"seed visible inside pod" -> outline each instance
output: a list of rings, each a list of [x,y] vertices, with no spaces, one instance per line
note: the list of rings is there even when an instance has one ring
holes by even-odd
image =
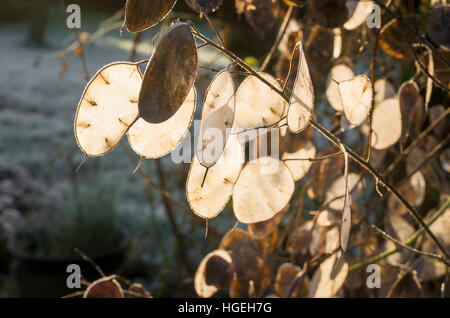
[[[182,140],[189,128],[193,119],[196,105],[196,88],[193,86],[183,104],[173,116],[164,122],[157,124],[150,123],[141,118],[131,127],[128,133],[128,140],[133,150],[143,158],[149,158],[153,159],[162,157],[171,152]]]
[[[118,62],[107,65],[100,69],[87,85],[83,93],[78,106],[75,118],[75,136],[78,144],[86,156],[98,157],[103,155],[114,149],[132,124],[138,118],[138,106],[137,102],[142,82],[142,76],[136,64],[123,62]]]
[[[344,64],[339,64],[334,66],[331,70],[329,75],[327,79],[326,87],[326,95],[330,104],[335,110],[339,111],[343,111],[343,109],[338,84],[344,81],[352,79],[354,77],[354,73],[351,68]]]
[[[369,79],[364,75],[358,75],[349,80],[338,83],[338,87],[344,112],[346,117],[352,125],[358,125],[362,123],[368,114],[371,108],[373,95],[372,85]]]
[[[234,121],[235,107],[235,96],[233,80],[230,73],[225,69],[217,74],[210,84],[207,90],[203,106],[202,115],[201,128],[198,141],[197,150],[197,157],[201,165],[208,168],[214,165],[220,157],[225,146]]]
[[[400,139],[402,130],[402,117],[398,100],[396,98],[392,98],[383,101],[376,106],[373,111],[372,124],[373,133],[372,136],[372,145],[374,148],[379,150],[388,148],[394,144]]]
[[[188,23],[180,23],[175,24],[167,31],[159,42],[148,64],[145,72],[141,90],[139,96],[139,111],[140,117],[150,123],[160,123],[166,121],[176,113],[181,106],[193,85],[196,76],[198,64],[198,60],[196,44],[192,33]]]
[[[84,293],[83,298],[124,298],[123,290],[119,283],[115,279],[111,277],[105,277],[91,283]]]
[[[126,27],[129,32],[140,32],[145,30],[153,26],[162,20],[171,10],[175,4],[177,0],[127,0],[125,10],[125,23]]]
[[[244,152],[237,136],[238,135],[231,135],[221,156],[215,165],[208,169],[201,165],[196,155],[191,164],[186,184],[186,192],[188,202],[194,213],[203,218],[213,218],[220,213],[230,199],[233,189],[241,171],[244,160]]]
[[[314,92],[312,82],[304,52],[302,43],[300,41],[297,45],[300,53],[297,74],[289,104],[289,108],[287,116],[287,123],[289,130],[295,133],[298,133],[305,129],[310,121],[314,105]]]
[[[291,173],[284,163],[271,157],[263,157],[249,162],[243,169],[233,192],[233,209],[236,217],[240,222],[249,224],[264,221],[269,219],[279,212],[289,203],[294,191],[295,184]]]

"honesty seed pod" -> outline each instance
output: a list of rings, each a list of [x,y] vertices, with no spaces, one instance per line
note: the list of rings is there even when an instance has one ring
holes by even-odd
[[[125,26],[129,32],[141,32],[153,26],[162,20],[171,10],[175,4],[177,0],[127,0],[125,10]]]

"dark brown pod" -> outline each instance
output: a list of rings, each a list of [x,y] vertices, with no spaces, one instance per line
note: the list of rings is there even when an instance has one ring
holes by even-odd
[[[129,32],[140,32],[145,30],[153,26],[159,22],[166,17],[176,3],[176,0],[127,0],[126,4],[125,17],[125,23],[126,27]]]
[[[118,282],[114,278],[110,276],[111,277],[105,277],[95,281],[89,285],[82,298],[124,298],[124,294],[122,288]]]
[[[223,1],[224,0],[185,0],[186,4],[193,10],[198,13],[200,12],[200,9],[206,13],[214,12],[215,11],[222,5]]]
[[[183,103],[191,88],[196,77],[198,62],[197,50],[195,40],[188,24],[179,22],[175,24],[167,31],[159,42],[148,64],[145,72],[142,86],[139,97],[139,111],[140,117],[150,123],[160,123],[166,121],[174,115]]]

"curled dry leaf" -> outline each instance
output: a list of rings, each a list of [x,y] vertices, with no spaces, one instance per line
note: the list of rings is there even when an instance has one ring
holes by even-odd
[[[264,221],[269,219],[286,207],[293,194],[295,186],[293,178],[291,173],[284,163],[271,157],[265,157],[250,161],[245,165],[237,182],[233,194],[233,208],[236,218],[243,223],[254,223]]]
[[[171,26],[158,43],[145,71],[141,90],[139,96],[139,113],[141,118],[151,123],[160,123],[166,121],[176,113],[183,103],[192,87],[196,76],[198,64],[198,60],[196,44],[192,33],[188,23],[183,23],[179,22]]]
[[[367,19],[372,12],[374,3],[373,1],[346,0],[346,7],[347,5],[349,19],[344,23],[344,28],[348,30],[353,30],[365,23]]]
[[[394,98],[396,93],[395,89],[391,83],[385,79],[377,79],[374,84],[374,91],[375,89],[374,96],[375,104],[377,104],[385,100],[386,99]]]
[[[347,276],[348,270],[348,264],[344,261],[333,277],[332,276],[333,269],[338,255],[334,253],[324,261],[320,265],[314,274],[311,281],[309,290],[308,297],[325,298],[331,297],[335,296],[343,285]]]
[[[236,107],[235,120],[233,129],[246,129],[270,126],[279,121],[288,107],[288,103],[283,98],[255,76],[249,76],[240,85],[236,93]],[[261,72],[257,73],[279,90],[281,90],[281,86],[275,78],[269,74]]]
[[[120,284],[114,278],[110,277],[104,277],[93,282],[89,285],[84,294],[82,298],[124,298],[124,293]]]
[[[282,154],[282,159],[285,163],[288,168],[291,172],[295,181],[302,179],[308,172],[312,164],[312,161],[306,160],[289,160],[292,159],[302,159],[315,158],[316,153],[316,149],[312,142],[308,142],[304,147],[295,152],[291,153],[286,152]]]
[[[372,127],[373,131],[372,138],[372,145],[375,149],[380,150],[385,149],[395,144],[400,139],[402,130],[402,117],[399,102],[395,97],[390,99],[387,99],[375,106],[372,116]]]
[[[301,272],[301,268],[291,263],[283,263],[278,269],[275,280],[274,288],[276,293],[279,297],[285,297],[290,288],[291,284],[299,273]],[[303,290],[308,289],[309,285],[309,281],[307,275],[304,275],[302,282],[299,282],[291,293],[291,297],[300,297]]]
[[[212,167],[219,159],[225,146],[234,121],[235,107],[235,94],[233,80],[230,73],[225,69],[215,76],[206,92],[203,105],[201,126],[197,148],[197,157],[201,165],[207,168]]]
[[[188,95],[182,105],[174,115],[164,122],[157,124],[150,123],[141,118],[131,127],[128,133],[128,138],[130,145],[134,151],[142,157],[154,159],[162,157],[169,153],[182,141],[192,122],[195,110],[197,93],[195,87],[192,87]]]
[[[418,123],[413,123],[415,112],[422,110],[424,106],[424,102],[419,89],[418,85],[413,81],[404,82],[399,89],[398,96],[402,120],[402,140],[404,141],[408,138],[410,125]]]
[[[304,52],[302,42],[297,43],[300,54],[297,74],[289,104],[289,109],[287,115],[287,124],[290,131],[294,133],[299,133],[307,127],[311,118],[314,105],[314,91],[311,78],[309,72],[308,66]]]
[[[236,135],[232,135],[228,140],[227,144],[218,162],[212,167],[208,169],[201,165],[196,156],[194,158],[190,168],[186,184],[186,192],[188,202],[194,213],[203,218],[213,218],[219,214],[225,206],[230,198],[235,184],[238,179],[244,160],[244,153],[242,147]]]
[[[341,27],[347,21],[349,16],[346,5],[346,0],[309,0],[309,7],[311,8],[312,14],[316,23],[324,27],[328,28],[332,28]]]
[[[372,85],[368,77],[364,75],[358,75],[349,80],[346,80],[338,84],[338,88],[341,99],[342,106],[346,117],[351,124],[358,125],[362,123],[368,114],[371,108],[373,95]]]
[[[112,150],[117,145],[129,128],[138,117],[138,106],[137,102],[142,82],[142,76],[136,64],[123,62],[118,62],[107,65],[100,69],[87,85],[81,97],[77,110],[75,118],[75,135],[78,145],[87,156],[101,156]]]
[[[450,5],[441,5],[436,7],[429,11],[428,16],[428,35],[435,44],[448,51],[450,51],[450,31],[449,27],[450,23]]]
[[[326,86],[327,86],[326,91],[326,95],[331,106],[337,111],[343,111],[342,103],[341,100],[341,96],[339,92],[339,88],[338,83],[340,83],[351,79],[354,77],[354,73],[351,68],[344,64],[338,64],[333,67],[330,72],[327,79]]]
[[[224,0],[185,0],[186,4],[193,10],[198,13],[199,11],[200,13],[200,9],[206,13],[214,12],[215,11],[222,5],[223,1]]]
[[[162,20],[171,10],[175,4],[177,0],[127,0],[125,10],[125,23],[126,27],[129,32],[140,32],[145,30],[153,26]]]
[[[195,276],[194,283],[195,290],[198,296],[205,298],[211,297],[219,290],[228,288],[231,282],[233,274],[232,258],[226,250],[221,249],[217,249],[207,255],[202,261],[198,267]]]

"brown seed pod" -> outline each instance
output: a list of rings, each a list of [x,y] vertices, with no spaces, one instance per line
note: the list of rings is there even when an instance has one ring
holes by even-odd
[[[314,105],[314,91],[311,78],[309,73],[309,69],[303,49],[303,45],[300,41],[297,45],[300,52],[299,61],[296,80],[292,92],[289,104],[289,109],[287,115],[287,124],[290,131],[294,133],[299,133],[307,127],[311,118]]]
[[[274,288],[276,293],[279,297],[285,297],[285,296],[297,274],[301,273],[301,268],[291,263],[283,263],[278,269],[275,280]],[[308,289],[309,281],[306,274],[304,275],[304,279],[302,283],[298,283],[292,292],[291,297],[300,297],[302,290]]]
[[[232,279],[234,270],[232,264],[232,259],[229,253],[225,250],[221,249],[217,249],[205,256],[205,257],[200,264],[197,269],[194,280],[194,285],[196,293],[201,297],[207,298],[212,296],[219,290],[228,288]]]
[[[74,127],[75,136],[78,144],[86,156],[98,157],[103,155],[114,149],[120,141],[128,129],[138,117],[138,107],[137,102],[142,82],[142,76],[136,64],[124,62],[116,62],[105,66],[97,72],[87,85],[81,97],[76,113]]]
[[[223,1],[224,0],[185,0],[186,4],[193,10],[198,13],[202,10],[206,13],[214,12],[215,11],[222,5]]]
[[[147,66],[144,77],[139,97],[139,111],[140,117],[150,123],[156,124],[166,121],[176,113],[183,103],[192,87],[197,74],[198,58],[196,44],[192,33],[188,23],[179,22],[170,27],[159,42]]]
[[[245,8],[244,11],[246,19],[249,25],[254,29],[262,33],[266,32],[274,26],[277,21],[278,16],[280,12],[280,5],[278,0],[246,0]]]
[[[398,97],[402,119],[402,141],[405,141],[409,134],[409,129],[413,122],[415,113],[422,110],[424,106],[424,102],[422,97],[420,93],[420,89],[416,83],[412,81],[407,82],[403,83],[398,92]]]
[[[82,298],[124,298],[124,294],[121,286],[116,280],[111,277],[105,277],[95,281],[89,285],[84,294]]]
[[[125,10],[125,23],[126,27],[129,32],[140,32],[145,30],[153,26],[159,22],[166,17],[176,3],[176,0],[127,0]]]
[[[346,0],[309,0],[309,7],[311,8],[312,14],[316,23],[327,28],[334,28],[341,27],[348,19],[348,11],[346,5]]]
[[[450,5],[440,5],[432,9],[428,14],[428,34],[432,41],[440,47],[445,50],[450,51],[450,30],[449,26],[450,24]]]
[[[399,23],[397,19],[393,19],[383,26],[380,32],[380,40],[379,44],[382,50],[395,58],[399,59],[403,59],[412,55],[411,50],[411,45],[417,42],[415,38],[411,36],[409,32],[405,32],[403,26]],[[417,25],[419,30],[421,30],[422,24],[420,20],[414,16],[404,16],[403,19],[408,23],[412,25]]]

